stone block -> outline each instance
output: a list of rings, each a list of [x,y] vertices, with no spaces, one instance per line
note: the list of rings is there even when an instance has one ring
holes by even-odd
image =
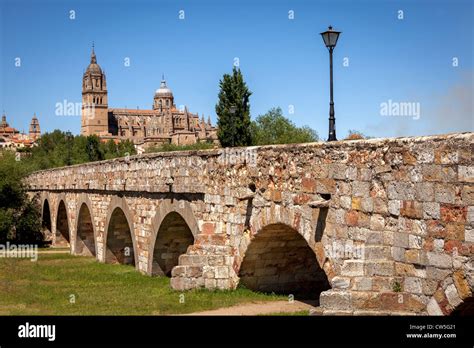
[[[464,223],[466,222],[467,214],[467,207],[465,206],[460,206],[448,204],[441,204],[440,209],[440,211],[441,221],[446,222],[457,222]]]
[[[446,254],[440,253],[428,252],[427,255],[428,265],[440,268],[448,269],[446,268],[452,268],[452,257]]]
[[[389,200],[388,203],[388,211],[391,215],[398,216],[400,215],[401,200]]]
[[[422,238],[419,236],[414,235],[410,234],[409,237],[409,248],[412,249],[421,249],[422,247]]]
[[[400,211],[400,215],[406,217],[410,218],[421,219],[423,216],[423,207],[422,203],[415,201],[402,201]]]
[[[440,217],[440,204],[435,202],[424,202],[423,205],[423,218],[426,219],[439,219]]]
[[[446,203],[453,204],[455,203],[456,193],[455,188],[453,185],[449,184],[436,184],[435,187],[435,201],[441,203]]]
[[[427,306],[427,313],[432,316],[442,316],[443,314],[443,313],[437,302],[434,298],[431,298]]]
[[[392,261],[366,261],[365,266],[365,272],[364,272],[366,276],[393,276],[394,274],[394,262]]]
[[[464,300],[472,296],[472,292],[468,283],[462,271],[460,270],[459,270],[453,273],[453,280],[457,290],[459,297],[463,300]]]
[[[353,284],[353,289],[359,291],[371,291],[372,289],[372,278],[368,277],[355,277],[354,279],[353,277],[354,286]]]
[[[474,243],[474,229],[466,229],[465,232],[465,241],[468,242]]]
[[[388,188],[388,198],[391,200],[414,200],[415,198],[415,193],[414,186],[412,183],[406,182],[398,182],[397,181],[389,183]]]
[[[424,202],[430,202],[434,201],[435,196],[434,185],[433,183],[427,182],[423,182],[419,183],[415,183],[415,197],[417,201]]]
[[[364,274],[364,261],[362,260],[345,260],[341,268],[341,275],[344,276],[363,276]]]
[[[332,288],[336,290],[337,289],[348,289],[350,286],[350,278],[344,277],[334,277],[332,280]]]
[[[338,310],[349,310],[352,308],[351,297],[351,293],[344,291],[336,291],[328,290],[330,291],[325,291],[320,294],[320,305],[323,309]]]
[[[370,229],[374,231],[380,231],[384,230],[385,224],[385,220],[383,216],[376,214],[374,214],[370,216]]]
[[[408,248],[409,246],[409,238],[407,233],[399,232],[394,232],[393,236],[394,236],[393,240],[393,244],[395,247]]]
[[[352,193],[354,197],[369,197],[370,191],[370,184],[369,182],[355,181],[353,182],[352,183]]]
[[[462,299],[460,298],[456,288],[454,284],[451,284],[446,288],[445,293],[447,299],[451,306],[455,308],[460,304],[462,303]]]
[[[462,182],[467,182],[474,183],[474,166],[461,166],[461,164],[458,168],[458,180]]]
[[[422,281],[420,278],[414,277],[406,277],[404,280],[403,290],[406,292],[417,294],[421,294],[423,292],[422,289]]]
[[[400,247],[392,247],[391,249],[391,253],[394,260],[397,261],[404,262],[405,260],[405,249]]]

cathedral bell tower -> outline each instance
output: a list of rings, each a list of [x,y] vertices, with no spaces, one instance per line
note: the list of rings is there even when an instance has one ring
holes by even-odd
[[[90,63],[83,75],[82,94],[81,134],[86,136],[94,134],[99,135],[105,135],[109,133],[108,120],[108,106],[106,80],[105,74],[97,63],[97,61],[93,44]]]

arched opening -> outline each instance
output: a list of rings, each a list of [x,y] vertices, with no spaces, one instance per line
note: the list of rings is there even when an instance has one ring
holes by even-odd
[[[451,314],[451,315],[456,316],[474,316],[474,297],[469,297],[464,300],[460,305],[455,308]]]
[[[262,292],[291,295],[297,299],[306,300],[318,300],[321,292],[329,289],[330,287],[327,277],[317,261],[314,251],[309,246],[304,238],[294,229],[284,224],[279,223],[265,226],[256,236],[249,245],[241,265],[239,275],[241,284],[250,289]]]
[[[65,204],[62,199],[59,204],[58,209],[56,221],[56,233],[55,246],[69,246],[70,237],[69,234],[69,227],[66,208]]]
[[[106,256],[105,261],[108,263],[115,263],[135,265],[133,242],[130,227],[127,219],[122,209],[116,207],[111,216],[107,231],[106,252]]]
[[[49,203],[47,199],[44,202],[43,206],[42,217],[42,226],[43,230],[47,230],[50,234],[51,230],[51,217]]]
[[[46,199],[44,202],[43,206],[42,217],[42,230],[46,240],[52,240],[52,236],[51,217],[50,209],[48,200]]]
[[[75,252],[77,255],[90,256],[96,256],[95,245],[94,230],[90,211],[86,203],[83,203],[80,208],[78,216],[77,229],[76,245]]]
[[[189,227],[186,222],[180,214],[176,212],[169,212],[163,220],[159,228],[153,251],[152,275],[165,275],[170,277],[172,269],[178,264],[179,255],[186,253],[188,247],[194,243],[194,237]]]

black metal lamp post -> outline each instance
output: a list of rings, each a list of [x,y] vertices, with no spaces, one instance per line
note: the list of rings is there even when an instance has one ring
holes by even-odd
[[[324,42],[329,51],[330,59],[330,99],[329,122],[329,134],[328,141],[337,141],[336,135],[335,122],[335,118],[333,96],[333,51],[336,45],[339,36],[341,32],[335,31],[333,30],[332,26],[329,26],[327,31],[321,33]]]

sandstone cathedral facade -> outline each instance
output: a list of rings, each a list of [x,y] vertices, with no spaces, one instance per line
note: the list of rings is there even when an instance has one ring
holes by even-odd
[[[146,147],[169,143],[177,145],[187,145],[199,142],[212,142],[217,143],[217,129],[211,125],[210,117],[205,121],[204,116],[200,119],[198,114],[190,113],[187,108],[177,109],[174,100],[173,92],[168,88],[163,76],[159,89],[155,91],[152,109],[147,110],[115,108],[108,108],[108,95],[105,72],[99,67],[93,46],[90,63],[83,75],[82,94],[81,135],[97,135],[103,140],[112,139],[116,141],[127,140],[133,141],[135,145]]]

